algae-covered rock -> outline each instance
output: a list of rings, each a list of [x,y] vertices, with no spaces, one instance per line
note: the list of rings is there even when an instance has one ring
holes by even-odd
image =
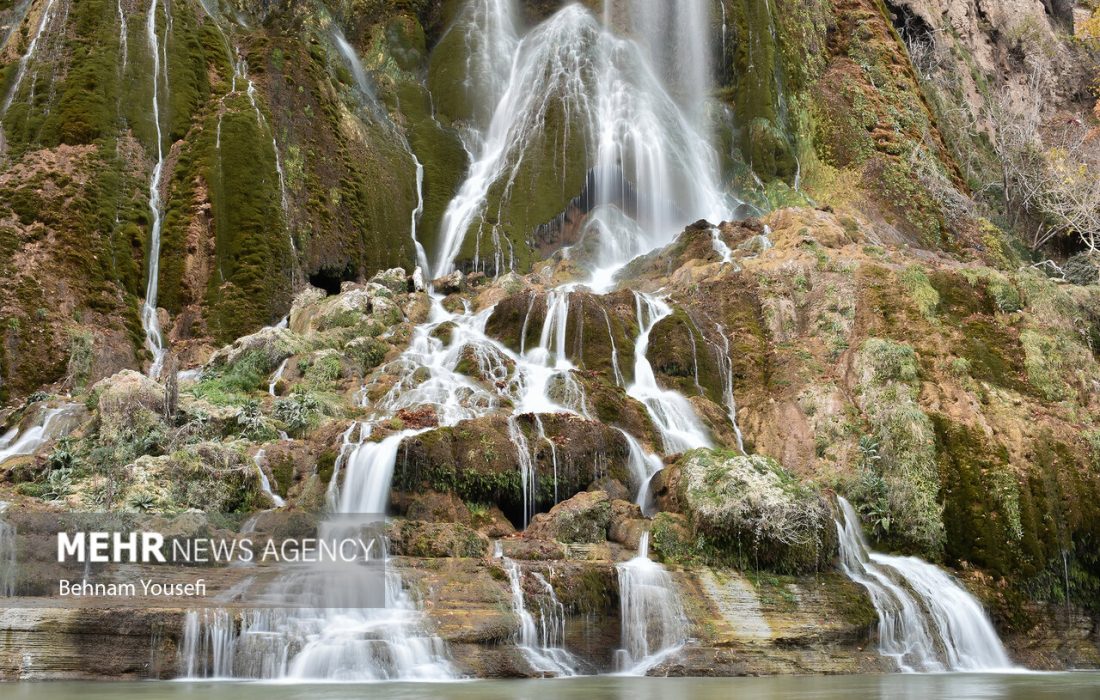
[[[435,557],[481,557],[487,552],[488,539],[468,526],[460,523],[433,523],[410,520],[401,520],[392,524],[388,530],[389,552],[396,556]]]
[[[612,513],[611,500],[605,491],[591,491],[580,493],[554,506],[549,512],[536,515],[525,532],[531,537],[557,540],[564,543],[601,543],[606,541]]]
[[[686,454],[678,464],[678,497],[695,533],[706,538],[707,543],[716,550],[712,555],[718,559],[738,560],[744,566],[790,572],[810,571],[824,567],[835,549],[835,540],[830,536],[832,525],[831,515],[819,494],[796,479],[774,460],[760,455],[743,455],[718,450],[695,450]]]
[[[100,381],[92,389],[94,395],[98,395],[98,411],[101,435],[110,436],[135,429],[139,424],[145,426],[159,421],[163,411],[165,395],[163,387],[148,377],[133,370],[124,370],[115,375]]]
[[[301,339],[287,329],[275,327],[265,327],[254,333],[240,338],[216,351],[207,363],[207,367],[228,369],[243,361],[257,359],[263,371],[272,371],[283,360],[301,350],[303,346]]]
[[[409,282],[404,269],[400,268],[391,268],[391,269],[377,272],[371,279],[370,282],[384,287],[397,294],[407,292],[409,288]]]

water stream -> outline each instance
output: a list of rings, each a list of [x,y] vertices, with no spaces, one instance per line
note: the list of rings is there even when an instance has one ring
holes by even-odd
[[[915,557],[890,556],[870,550],[865,542],[857,513],[846,499],[837,498],[842,518],[837,521],[841,568],[847,576],[867,589],[879,617],[879,650],[882,655],[893,658],[901,671],[916,672],[1011,670],[1013,666],[987,615],[978,601],[945,571]]]
[[[659,564],[650,560],[648,554],[649,532],[645,532],[641,538],[636,556],[628,561],[617,565],[619,585],[622,648],[616,652],[616,665],[619,672],[626,675],[642,675],[680,649],[687,640],[688,623],[676,589],[668,572]]]
[[[164,359],[165,351],[157,310],[162,220],[160,188],[164,164],[163,136],[160,113],[160,91],[161,69],[160,39],[157,32],[157,14],[158,0],[151,0],[147,11],[146,24],[147,40],[153,64],[152,77],[152,115],[156,136],[156,158],[150,178],[148,204],[151,217],[149,241],[146,293],[141,312],[141,320],[145,333],[146,345],[153,359],[149,369],[149,376],[158,377]]]
[[[558,600],[551,584],[537,572],[531,574],[541,586],[545,600],[539,607],[538,621],[527,608],[524,586],[524,573],[518,563],[508,558],[502,558],[504,568],[508,576],[512,598],[512,608],[519,622],[519,628],[516,643],[534,672],[539,675],[564,676],[576,675],[578,660],[563,647],[565,628],[564,608]]]

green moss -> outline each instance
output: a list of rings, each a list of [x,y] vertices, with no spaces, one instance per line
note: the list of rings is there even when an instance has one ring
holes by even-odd
[[[912,382],[919,377],[919,366],[916,354],[913,348],[907,344],[879,338],[868,338],[861,347],[861,359],[872,373],[869,381],[879,385],[894,381],[903,382]]]
[[[860,374],[860,405],[872,430],[871,439],[882,458],[879,466],[884,484],[888,516],[891,523],[889,540],[891,544],[933,555],[937,555],[943,543],[943,528],[938,497],[940,486],[935,456],[934,431],[930,420],[917,403],[917,390],[913,384],[918,376],[918,360],[911,346],[871,337],[862,346],[857,361]]]
[[[976,430],[950,421],[947,417],[937,414],[933,418],[941,480],[941,497],[944,503],[945,557],[955,566],[965,562],[987,569],[997,576],[1013,575],[1017,569],[1023,530],[1020,508],[1019,486],[1010,466],[1007,452],[1002,445],[992,445]]]
[[[911,265],[899,274],[899,279],[909,293],[912,300],[920,312],[922,316],[930,320],[935,318],[940,299],[938,292],[931,284],[923,269],[916,265]]]

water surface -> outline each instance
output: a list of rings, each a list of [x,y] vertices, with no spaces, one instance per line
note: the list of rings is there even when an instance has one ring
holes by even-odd
[[[1100,673],[1083,672],[1040,674],[952,674],[857,676],[789,676],[760,678],[686,679],[599,677],[541,680],[478,681],[438,683],[300,684],[249,682],[56,682],[0,684],[0,695],[7,700],[125,700],[131,698],[146,700],[202,699],[207,700],[346,700],[365,698],[376,700],[600,700],[740,700],[746,698],[769,700],[856,700],[880,698],[884,700],[1041,699],[1100,699]]]

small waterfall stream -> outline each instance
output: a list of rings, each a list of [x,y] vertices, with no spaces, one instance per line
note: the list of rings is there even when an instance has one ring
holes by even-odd
[[[867,589],[879,617],[879,649],[881,654],[894,659],[903,672],[924,672],[998,670],[1012,669],[1013,665],[981,604],[943,570],[918,558],[885,555],[868,549],[862,533],[858,514],[847,500],[837,497],[842,518],[837,521],[841,568],[847,576]]]
[[[159,0],[151,0],[146,16],[146,35],[153,64],[152,77],[152,118],[155,127],[156,141],[156,160],[150,177],[148,203],[151,219],[149,242],[146,293],[141,312],[141,319],[146,338],[146,346],[154,357],[148,373],[155,378],[159,373],[164,360],[165,348],[157,312],[157,304],[162,221],[161,200],[160,190],[164,164],[163,136],[160,113],[160,90],[161,56],[156,17]]]
[[[0,126],[2,126],[2,119],[7,113],[25,77],[29,63],[35,56],[40,38],[53,16],[53,11],[55,0],[48,0],[41,12],[38,23],[23,55],[20,57],[15,76],[0,108]]]
[[[653,369],[647,357],[650,334],[658,322],[671,314],[673,310],[660,298],[635,291],[636,310],[640,332],[635,344],[634,382],[627,390],[628,394],[641,402],[646,408],[662,438],[666,455],[700,447],[710,447],[712,442],[696,416],[690,402],[678,392],[662,389],[657,383]]]
[[[506,558],[502,558],[504,568],[508,576],[512,598],[512,608],[519,622],[517,645],[536,674],[559,676],[576,676],[577,659],[563,648],[565,628],[564,608],[558,600],[551,584],[540,573],[531,574],[542,588],[544,601],[539,604],[539,621],[528,611],[523,584],[524,573],[516,561]]]
[[[266,451],[262,448],[256,452],[253,458],[260,480],[261,491],[270,498],[277,509],[285,506],[285,500],[273,491],[268,477],[263,467],[263,462],[265,461]]]
[[[676,589],[668,572],[659,564],[650,560],[648,555],[649,533],[645,531],[640,540],[637,555],[629,561],[617,565],[620,597],[621,639],[622,648],[616,652],[616,665],[619,672],[625,675],[642,675],[680,649],[686,641],[688,628],[686,617]]]
[[[33,454],[49,440],[59,437],[70,427],[66,419],[72,415],[77,406],[73,404],[64,404],[54,408],[42,407],[33,424],[21,433],[17,425],[0,437],[0,464],[13,457]]]

